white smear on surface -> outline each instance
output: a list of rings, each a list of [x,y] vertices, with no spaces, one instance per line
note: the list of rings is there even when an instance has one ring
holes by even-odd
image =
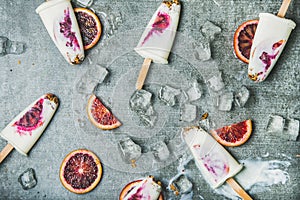
[[[256,193],[265,191],[270,190],[270,186],[278,184],[285,184],[289,179],[289,175],[287,169],[291,164],[290,162],[286,161],[272,160],[268,161],[264,161],[260,159],[252,160],[241,160],[240,162],[244,164],[244,169],[238,174],[234,177],[239,184],[246,190],[251,194],[255,194]],[[241,199],[231,188],[228,184],[224,184],[224,185],[217,189],[216,190],[217,193],[231,199]]]
[[[167,189],[173,193],[175,191],[172,191],[171,186],[174,181],[175,180],[182,175],[184,175],[188,177],[192,175],[191,174],[192,172],[190,170],[186,169],[186,165],[191,161],[193,160],[193,156],[190,154],[183,154],[182,157],[179,158],[179,164],[177,168],[178,173],[170,179],[168,184]],[[180,194],[180,200],[192,200],[194,195],[193,190],[191,192],[184,194]]]
[[[290,160],[292,160],[292,157],[287,155],[283,153],[278,153],[278,155],[279,155],[286,158]]]

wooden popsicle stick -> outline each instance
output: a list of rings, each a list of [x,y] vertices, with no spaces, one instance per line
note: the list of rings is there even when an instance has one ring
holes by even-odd
[[[277,16],[283,18],[284,18],[285,15],[288,9],[289,5],[291,1],[292,0],[283,0],[283,1],[280,8],[278,13]]]
[[[0,164],[7,156],[14,148],[11,144],[8,143],[3,149],[0,153]]]
[[[226,180],[226,181],[237,194],[239,194],[240,197],[244,200],[252,200],[252,199],[244,190],[234,179],[235,178],[230,178]]]
[[[141,69],[136,83],[136,89],[139,90],[143,87],[144,83],[145,80],[149,69],[150,65],[152,61],[153,60],[149,58],[145,58]]]

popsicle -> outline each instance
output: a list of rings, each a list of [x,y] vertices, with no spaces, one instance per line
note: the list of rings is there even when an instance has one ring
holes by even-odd
[[[151,200],[158,200],[159,198],[161,199],[160,195],[161,191],[161,186],[154,181],[153,176],[148,176],[148,177],[139,182],[135,187],[128,192],[122,200],[139,200],[137,199],[144,200],[144,199]]]
[[[243,166],[236,161],[226,150],[223,146],[219,144],[216,140],[201,128],[195,127],[191,127],[189,128],[185,128],[182,132],[182,136],[193,156],[196,166],[200,169],[201,173],[204,178],[210,185],[214,189],[220,186],[226,182],[244,199],[252,199],[240,186],[233,178],[234,176],[242,170]]]
[[[42,96],[35,101],[31,104],[18,115],[1,131],[0,136],[5,139],[8,143],[0,153],[0,164],[10,152],[14,148],[22,154],[27,156],[27,154],[42,134],[45,129],[56,111],[59,103],[58,98],[54,95],[49,93]]]
[[[144,58],[144,62],[140,71],[138,79],[136,85],[136,89],[140,90],[142,87],[146,78],[151,62],[164,64],[168,64],[168,59],[173,43],[176,33],[181,8],[179,0],[170,0],[166,1],[163,1],[152,17],[150,21],[142,35],[138,44],[135,51]]]
[[[256,82],[261,82],[265,80],[273,68],[281,54],[287,42],[291,32],[295,28],[296,24],[292,20],[284,18],[286,12],[289,4],[291,0],[284,0],[278,13],[277,16],[269,13],[259,13],[259,22],[255,34],[250,52],[250,56],[248,68],[248,75],[250,79]]]
[[[70,0],[51,0],[43,3],[35,10],[40,16],[50,36],[57,47],[66,60],[71,64],[77,64],[81,63],[84,59],[84,49],[79,27],[75,16],[74,11],[70,2]]]

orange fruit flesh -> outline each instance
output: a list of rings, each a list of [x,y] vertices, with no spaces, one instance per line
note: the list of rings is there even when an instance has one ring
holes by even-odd
[[[237,57],[244,62],[248,64],[249,62],[250,54],[252,43],[256,30],[258,22],[258,20],[249,20],[240,25],[236,31],[235,30],[233,46],[234,46],[234,51]]]
[[[252,132],[252,121],[250,120],[246,120],[244,121],[217,129],[216,130],[212,130],[211,132],[214,138],[220,143],[226,146],[238,146],[244,144],[249,138]]]
[[[60,170],[60,178],[61,182],[65,188],[74,193],[79,194],[83,194],[88,192],[92,190],[97,186],[101,179],[102,175],[102,168],[101,163],[98,157],[93,153],[88,150],[83,149],[79,149],[71,152],[66,156],[61,165]]]
[[[95,13],[88,9],[84,8],[75,8],[74,10],[77,20],[80,30],[81,36],[83,41],[84,49],[87,50],[91,48],[96,45],[100,38],[102,32],[101,23],[98,17]]]
[[[88,101],[87,109],[88,117],[93,124],[98,128],[105,130],[110,130],[118,127],[122,125],[120,121],[113,115],[113,113],[108,110],[101,101],[100,99],[93,94],[92,94]]]

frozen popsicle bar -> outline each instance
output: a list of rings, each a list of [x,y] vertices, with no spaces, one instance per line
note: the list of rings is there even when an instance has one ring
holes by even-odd
[[[84,59],[84,49],[80,32],[78,25],[70,0],[50,0],[52,1],[47,1],[41,4],[36,10],[36,11],[40,16],[50,36],[57,47],[66,60],[71,64],[77,64],[81,63]]]
[[[47,94],[42,96],[30,105],[18,115],[4,128],[0,134],[0,136],[6,140],[10,144],[23,155],[27,155],[27,154],[39,138],[50,121],[56,110],[58,106],[59,100],[55,95],[51,94]]]
[[[158,200],[159,197],[161,192],[161,186],[154,181],[152,176],[148,176],[148,177],[144,179],[140,182],[125,196],[123,200],[145,200],[143,199],[152,200]]]
[[[168,57],[171,50],[176,33],[180,12],[180,5],[179,0],[168,0],[170,1],[165,1],[161,4],[152,17],[150,21],[142,35],[138,44],[135,50],[138,54],[145,58],[150,58],[153,62],[167,64],[168,62]]]
[[[296,24],[291,20],[279,17],[269,13],[259,13],[259,22],[256,30],[251,49],[248,70],[248,75],[250,79],[256,82],[260,82],[265,80],[276,63],[282,52],[287,42],[291,32],[295,28]]]
[[[202,128],[192,127],[194,128],[183,129],[182,136],[190,150],[194,158],[195,163],[201,172],[206,181],[210,184],[212,188],[216,188],[220,186],[229,178],[234,176],[239,173],[243,166],[236,161],[223,147],[206,132]]]

